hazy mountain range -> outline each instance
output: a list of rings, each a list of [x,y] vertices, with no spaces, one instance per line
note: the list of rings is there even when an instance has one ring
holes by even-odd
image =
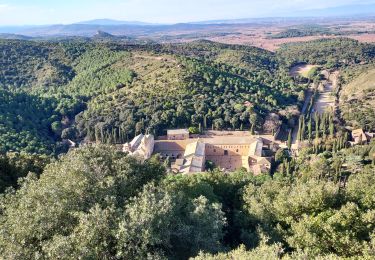
[[[229,20],[216,20],[195,22],[179,24],[155,24],[136,21],[123,21],[108,19],[98,19],[70,24],[44,25],[10,26],[0,27],[0,38],[46,37],[64,36],[75,36],[92,37],[99,31],[106,32],[113,35],[144,36],[157,33],[161,34],[168,31],[185,30],[198,30],[204,28],[217,27],[232,24],[261,24],[300,23],[298,24],[326,21],[332,21],[332,19],[367,19],[375,17],[375,3],[368,5],[357,5],[337,7],[324,9],[310,10],[294,13],[288,13],[280,14],[282,17],[260,18],[239,19]]]

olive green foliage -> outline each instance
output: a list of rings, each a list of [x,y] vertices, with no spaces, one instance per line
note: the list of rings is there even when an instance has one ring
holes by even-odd
[[[0,152],[13,151],[23,151],[33,153],[48,154],[54,152],[56,148],[54,134],[52,127],[54,122],[58,122],[63,117],[59,112],[55,111],[58,101],[51,98],[44,98],[21,91],[14,92],[0,89]]]
[[[338,34],[338,33],[326,27],[318,25],[305,25],[295,28],[291,28],[285,29],[285,30],[275,34],[272,35],[268,38],[279,39],[287,38],[300,37],[312,36],[321,35],[334,35]]]
[[[9,40],[0,40],[0,63],[1,67],[0,74],[0,87],[24,87],[39,86],[62,85],[70,81],[74,76],[74,71],[69,65],[74,58],[74,53],[70,47],[69,44],[41,43],[29,41]]]
[[[281,62],[289,66],[303,62],[311,64],[323,65],[328,68],[334,68],[347,66],[362,63],[360,62],[367,63],[372,62],[372,60],[375,56],[375,46],[371,44],[359,43],[358,41],[346,38],[337,38],[333,39],[325,39],[312,41],[308,42],[285,44],[277,51],[277,55]]]
[[[17,187],[18,182],[20,178],[26,177],[30,172],[39,176],[42,172],[45,166],[51,161],[50,157],[43,155],[35,155],[23,153],[8,153],[0,156],[0,193],[4,192],[6,188],[11,187]]]
[[[198,256],[193,259],[197,260],[225,260],[229,259],[244,260],[250,259],[259,260],[271,260],[278,259],[281,257],[283,250],[281,246],[276,244],[270,246],[264,243],[260,246],[250,251],[247,251],[245,246],[242,245],[238,248],[231,251],[227,253],[222,253],[215,255],[210,254],[201,252]]]
[[[198,127],[189,127],[188,129],[190,134],[199,134],[200,132]]]
[[[347,148],[348,135],[335,127],[333,114],[300,117],[298,139],[313,142],[313,147],[301,151],[298,158],[291,158],[287,149],[276,152],[276,167],[274,176],[256,176],[241,170],[230,175],[217,171],[194,175],[168,175],[159,157],[141,162],[108,146],[90,146],[74,150],[56,160],[37,155],[63,152],[61,139],[86,140],[107,143],[122,143],[141,131],[163,135],[165,128],[197,126],[190,129],[194,133],[202,128],[261,130],[266,115],[302,102],[303,87],[295,84],[288,74],[288,67],[300,61],[331,67],[352,66],[360,62],[369,63],[374,56],[373,46],[346,39],[334,39],[287,45],[275,54],[254,47],[234,46],[202,41],[185,44],[159,45],[128,45],[117,42],[66,41],[54,42],[0,41],[0,151],[25,151],[36,154],[8,153],[0,156],[0,255],[6,259],[186,259],[193,257],[200,259],[334,259],[343,257],[373,258],[375,250],[375,156],[375,143]]]
[[[324,67],[349,65],[370,61],[374,55],[373,47],[353,40],[343,39],[333,39],[284,46],[276,54],[253,47],[238,46],[202,41],[180,44],[149,44],[143,45],[122,43],[118,41],[93,41],[87,40],[37,41],[5,40],[0,41],[0,86],[2,102],[1,110],[5,123],[0,126],[0,149],[4,151],[23,151],[41,153],[58,153],[65,150],[60,143],[62,137],[78,141],[83,139],[105,143],[122,143],[130,139],[137,133],[146,132],[158,135],[165,134],[165,128],[197,126],[201,128],[262,130],[264,118],[271,112],[277,112],[293,105],[301,105],[303,101],[301,97],[304,87],[295,83],[288,73],[289,66],[299,62],[306,62],[325,65]]]
[[[2,102],[2,111],[6,116],[0,134],[1,149],[42,153],[58,153],[61,149],[58,144],[62,137],[77,140],[85,139],[106,143],[122,143],[141,131],[163,135],[165,128],[196,126],[220,129],[227,127],[234,129],[245,128],[262,129],[262,121],[266,114],[300,102],[296,94],[301,91],[301,87],[295,85],[284,69],[278,66],[275,55],[270,52],[252,47],[224,45],[205,41],[186,44],[164,45],[128,45],[124,43],[108,41],[104,42],[73,40],[44,42],[1,40],[0,45],[1,80],[0,81],[1,97],[12,100]],[[250,107],[243,105],[246,101],[255,104]]]
[[[178,196],[161,186],[160,181],[165,177],[165,169],[155,159],[142,163],[108,147],[88,147],[70,153],[59,160],[47,166],[39,179],[32,175],[28,176],[19,190],[7,193],[1,200],[1,217],[0,254],[6,259],[29,259],[37,257],[50,258],[79,258],[110,259],[117,257],[124,259],[144,259],[148,257],[179,256],[185,257],[196,254],[202,249],[215,253],[222,248],[220,241],[223,236],[223,226],[227,223],[219,203],[215,203],[202,196],[198,196],[193,199]],[[181,247],[181,251],[173,250]]]
[[[259,115],[255,128],[262,129],[262,120],[267,113],[297,102],[296,90],[300,90],[289,77],[284,75],[278,66],[272,53],[252,47],[233,46],[208,42],[197,42],[192,44],[170,45],[160,46],[156,53],[148,51],[132,50],[131,55],[124,56],[117,61],[116,66],[125,66],[132,69],[136,76],[127,86],[107,95],[100,95],[88,103],[88,109],[76,117],[78,128],[81,134],[93,141],[110,142],[122,142],[135,135],[138,130],[157,134],[163,134],[166,128],[197,126],[220,129],[227,127],[234,129],[239,129],[241,125],[249,128],[251,115]],[[247,107],[243,104],[247,101],[253,103],[254,107]]]
[[[194,175],[168,175],[157,157],[141,162],[107,146],[97,146],[77,149],[46,166],[39,179],[34,175],[29,175],[18,190],[10,190],[0,198],[0,254],[7,259],[59,258],[68,259],[86,258],[95,259],[186,259],[193,257],[200,259],[276,259],[297,259],[353,257],[368,258],[374,257],[375,189],[374,166],[361,162],[362,168],[350,175],[345,183],[316,175],[302,176],[295,174],[293,178],[280,175],[255,177],[248,173],[240,171],[229,175],[217,171]],[[351,156],[361,152],[348,149],[341,153]],[[361,148],[371,150],[366,145]]]

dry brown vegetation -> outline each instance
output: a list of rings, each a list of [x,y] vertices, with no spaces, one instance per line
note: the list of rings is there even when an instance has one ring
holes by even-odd
[[[351,38],[362,42],[375,43],[375,22],[371,21],[331,21],[322,23],[316,22],[311,22],[312,25],[324,28],[341,35],[319,35],[299,37],[281,38],[271,38],[270,36],[274,35],[291,28],[299,28],[302,26],[309,26],[309,23],[288,22],[257,24],[234,24],[212,25],[205,27],[191,29],[173,30],[163,32],[163,34],[156,33],[150,36],[158,41],[167,42],[187,42],[200,39],[205,39],[222,43],[248,45],[257,47],[272,51],[277,50],[281,44],[300,42],[305,42],[318,39],[344,37]]]

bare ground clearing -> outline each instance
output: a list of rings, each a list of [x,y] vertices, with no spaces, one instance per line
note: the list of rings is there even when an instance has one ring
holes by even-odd
[[[314,68],[318,67],[318,65],[304,64],[300,64],[291,68],[290,73],[290,75],[294,77],[296,76],[300,76],[307,77],[310,71]]]

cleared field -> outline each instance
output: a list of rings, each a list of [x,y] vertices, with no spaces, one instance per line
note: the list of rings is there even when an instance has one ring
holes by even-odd
[[[299,64],[301,65],[297,65],[291,68],[290,73],[290,75],[294,77],[297,76],[301,76],[307,78],[309,74],[313,69],[318,67],[318,65],[304,64]]]
[[[263,25],[246,24],[238,25],[223,25],[212,28],[208,31],[204,29],[200,29],[200,33],[188,31],[193,35],[187,39],[183,37],[179,37],[179,35],[185,35],[186,32],[176,31],[171,34],[174,42],[178,42],[191,41],[199,39],[205,39],[222,43],[248,45],[257,47],[272,51],[276,51],[282,44],[304,42],[321,39],[345,37],[354,39],[361,42],[374,43],[375,41],[375,23],[366,21],[360,22],[336,21],[328,24],[323,22],[321,25],[331,29],[338,33],[344,33],[341,35],[318,35],[283,38],[273,38],[268,36],[277,34],[296,25],[293,23],[286,23]]]
[[[324,91],[320,93],[318,100],[316,102],[314,107],[314,111],[319,113],[320,115],[324,113],[325,112],[329,112],[333,111],[335,104],[335,98],[333,95],[333,85],[330,83],[324,86]]]

